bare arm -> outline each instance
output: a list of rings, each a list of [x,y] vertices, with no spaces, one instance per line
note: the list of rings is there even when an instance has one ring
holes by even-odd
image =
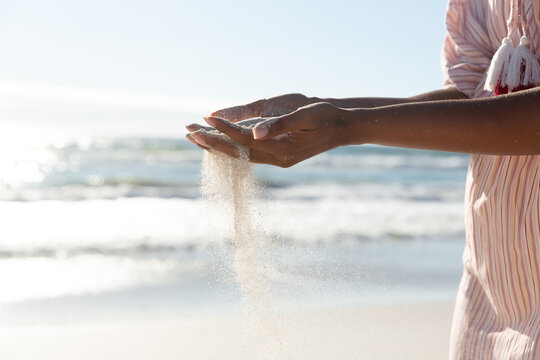
[[[236,122],[250,118],[257,117],[268,117],[285,115],[294,111],[301,107],[315,103],[322,102],[330,103],[341,108],[370,108],[389,105],[415,102],[422,101],[430,101],[454,99],[464,99],[468,97],[454,88],[449,88],[430,92],[411,97],[403,98],[368,97],[339,99],[329,98],[308,97],[298,93],[282,95],[266,99],[262,99],[248,104],[231,107],[213,112],[212,116],[223,118],[232,122]],[[188,130],[193,131],[199,128],[195,124],[188,126]]]
[[[491,98],[468,100],[447,100],[394,105],[369,109],[346,109],[350,130],[350,138],[346,142],[351,144],[372,143],[381,145],[470,153],[515,155],[520,154],[540,154],[540,87],[529,90]]]
[[[485,99],[465,99],[410,102],[371,108],[341,108],[327,102],[311,104],[286,115],[272,118],[257,124],[251,131],[216,117],[207,118],[208,123],[249,148],[252,161],[287,167],[330,149],[343,145],[370,143],[391,146],[469,153],[508,155],[540,154],[540,87],[529,90]],[[199,132],[195,132],[187,136],[201,145],[236,156],[236,148],[214,136]]]
[[[316,102],[327,102],[341,108],[370,108],[416,102],[422,102],[457,99],[467,99],[467,96],[455,88],[447,88],[404,98],[387,98],[375,97],[353,98],[335,99],[313,98]]]

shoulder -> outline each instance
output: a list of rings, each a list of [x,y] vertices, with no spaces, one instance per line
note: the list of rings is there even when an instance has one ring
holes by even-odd
[[[448,34],[458,45],[463,45],[465,49],[471,47],[477,50],[484,52],[488,55],[493,53],[492,44],[488,22],[493,20],[492,11],[490,1],[494,3],[499,2],[503,3],[506,0],[449,0],[446,15],[446,26]]]
[[[449,15],[465,17],[471,17],[475,18],[479,22],[485,21],[486,18],[492,10],[491,10],[496,4],[494,3],[504,3],[506,0],[491,0],[492,5],[489,0],[449,0],[447,7],[447,17]]]

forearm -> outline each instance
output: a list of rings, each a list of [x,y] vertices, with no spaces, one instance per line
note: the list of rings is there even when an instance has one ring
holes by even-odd
[[[312,98],[314,102],[327,102],[342,108],[370,108],[407,103],[432,101],[458,99],[465,99],[468,97],[455,88],[449,88],[447,89],[438,90],[406,98],[387,98],[375,97],[353,98],[336,99],[328,98]]]
[[[465,100],[447,100],[426,102],[406,103],[369,109],[343,109],[350,134],[346,141],[351,144],[373,143],[381,145],[457,152],[507,155],[530,154],[540,154],[540,87],[508,95],[483,99]]]

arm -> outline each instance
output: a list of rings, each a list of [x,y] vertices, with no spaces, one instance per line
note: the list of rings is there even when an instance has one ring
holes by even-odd
[[[540,154],[540,87],[507,95],[483,99],[442,100],[406,103],[363,109],[346,109],[337,107],[329,103],[316,103],[300,108],[292,113],[263,121],[250,130],[216,117],[206,118],[207,122],[241,144],[250,148],[250,161],[288,167],[320,153],[342,145],[370,143],[391,146],[469,153],[498,154],[512,155],[521,154]],[[224,152],[236,157],[236,150],[234,146],[211,134],[197,131],[188,135],[191,140],[210,149]]]
[[[236,122],[250,118],[257,117],[268,117],[285,115],[294,111],[301,107],[320,102],[326,102],[342,108],[370,108],[388,105],[407,103],[422,101],[431,101],[453,99],[464,99],[468,97],[454,88],[448,88],[406,98],[378,98],[374,97],[335,99],[329,98],[307,97],[301,94],[288,94],[260,100],[244,105],[236,106],[212,112],[212,116],[223,118],[232,122]],[[188,125],[188,130],[194,131],[200,128],[195,124]]]
[[[341,108],[371,108],[384,106],[418,102],[425,102],[442,100],[461,99],[467,99],[468,97],[457,89],[453,87],[451,88],[443,89],[405,98],[376,98],[378,97],[370,98],[356,98],[334,99],[326,99],[312,98],[317,102],[327,102]]]
[[[370,109],[354,109],[344,110],[350,127],[349,137],[344,143],[354,144],[369,143],[391,146],[469,153],[508,155],[540,154],[540,87],[529,90],[490,98],[467,100],[447,100],[394,105]]]

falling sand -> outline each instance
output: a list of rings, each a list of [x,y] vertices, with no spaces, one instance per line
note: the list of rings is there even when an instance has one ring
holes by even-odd
[[[234,258],[234,270],[246,308],[249,321],[249,335],[253,337],[259,354],[258,359],[280,359],[279,333],[275,317],[271,310],[269,299],[269,284],[264,273],[264,266],[261,255],[262,238],[254,219],[254,202],[259,187],[253,175],[253,166],[248,160],[250,150],[234,142],[224,135],[212,129],[213,135],[222,137],[236,146],[239,158],[233,158],[215,151],[210,152],[205,151],[202,170],[202,183],[201,187],[203,196],[212,202],[214,209],[223,209],[231,227],[235,253]],[[250,128],[263,119],[258,118],[238,123],[242,126]]]

